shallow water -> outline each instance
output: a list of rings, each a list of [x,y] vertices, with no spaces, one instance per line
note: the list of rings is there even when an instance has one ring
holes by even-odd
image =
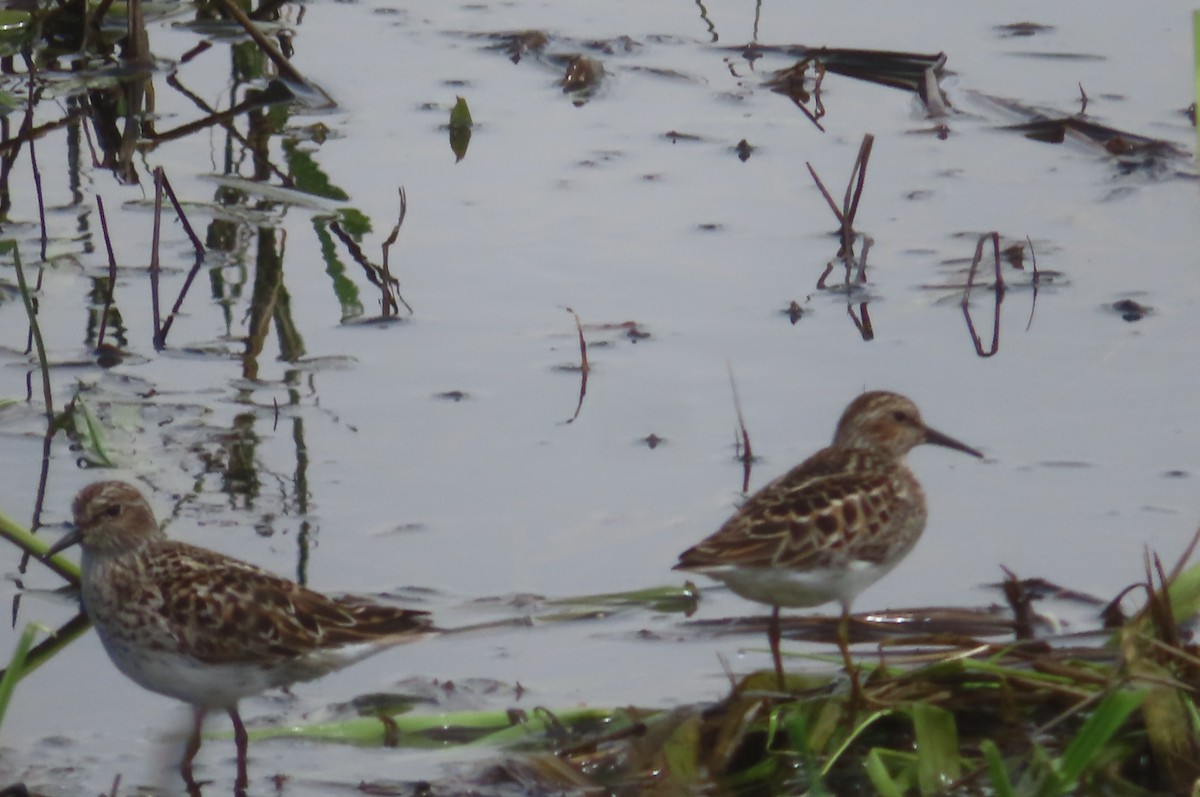
[[[59,405],[81,384],[122,466],[118,471],[83,469],[61,434],[52,447],[44,523],[65,521],[71,496],[88,481],[112,476],[142,481],[172,535],[234,554],[328,591],[431,590],[422,601],[448,627],[505,616],[481,596],[593,594],[683,581],[669,570],[679,552],[718,526],[738,502],[741,486],[728,368],[732,368],[756,455],[754,488],[827,443],[841,408],[864,387],[910,394],[933,426],[987,452],[985,463],[941,449],[918,449],[910,459],[930,498],[930,524],[916,552],[855,604],[859,608],[993,603],[1001,565],[1108,598],[1139,576],[1144,545],[1174,558],[1200,519],[1194,340],[1199,332],[1195,164],[1185,155],[1125,174],[1120,159],[1084,143],[1041,144],[1001,127],[1023,121],[987,99],[989,95],[1069,116],[1086,90],[1089,119],[1192,149],[1187,11],[1176,3],[1097,10],[1084,2],[916,13],[881,2],[766,8],[632,3],[463,5],[363,3],[286,6],[296,67],[338,103],[332,110],[277,109],[259,161],[299,173],[303,152],[349,199],[287,203],[275,192],[239,196],[226,175],[255,176],[246,118],[149,148],[131,159],[141,184],[125,185],[91,162],[79,133],[63,128],[37,140],[51,241],[39,309]],[[246,701],[250,724],[301,722],[358,693],[389,690],[408,677],[520,681],[528,705],[670,704],[718,697],[728,689],[717,652],[739,673],[768,664],[758,637],[691,638],[678,616],[631,612],[601,621],[469,634],[404,648],[281,696]],[[90,633],[21,684],[4,726],[0,781],[22,781],[54,795],[146,784],[171,790],[185,710],[122,679]],[[828,74],[822,132],[762,81],[795,59],[771,53],[750,64],[738,53],[757,31],[757,42],[947,53],[948,137],[939,140],[914,95]],[[326,792],[327,783],[441,778],[459,757],[274,741],[251,745],[252,791],[266,791],[270,774],[289,773],[291,794]],[[154,352],[148,274],[153,166],[163,165],[200,236],[231,242],[210,254],[161,353]],[[182,7],[150,25],[158,131],[204,116],[197,102],[165,83],[170,66],[208,34],[214,46],[177,67],[180,83],[213,108],[231,103],[231,38],[194,29]],[[366,313],[347,322],[322,253],[330,211],[353,209],[371,221],[362,249],[377,263],[404,186],[410,207],[390,262],[414,314],[386,324],[361,322],[379,314],[377,293],[342,248],[338,255]],[[977,234],[995,229],[1008,245],[1030,237],[1044,273],[1031,323],[1030,274],[1006,266],[999,353],[977,357],[958,303]],[[834,219],[804,168],[808,160],[839,199],[864,133],[876,135],[856,228],[871,237],[867,287],[852,294],[854,310],[867,298],[874,339],[866,343],[848,314],[846,292],[815,287],[837,247]],[[0,509],[28,522],[38,479],[44,419],[37,399],[1,408]],[[116,290],[128,358],[108,371],[91,364],[90,291],[106,271],[95,198],[103,196],[120,270]],[[252,371],[242,357],[260,246],[279,253],[295,340],[271,331]],[[37,268],[37,209],[27,151],[8,176],[13,204],[4,237],[18,239],[27,270]],[[0,309],[3,396],[24,399],[26,313],[8,293]],[[556,56],[586,51],[605,63],[601,87],[580,107],[560,90]],[[71,601],[39,592],[59,584],[32,564],[15,626],[67,619]],[[179,224],[163,223],[164,303],[178,293],[193,255]],[[486,34],[536,28],[551,35],[546,54],[513,64]],[[456,164],[445,126],[456,95],[467,98],[476,124],[466,157]],[[223,788],[232,777],[232,743],[207,741],[199,773]],[[586,323],[591,373],[577,419],[579,348],[568,306]],[[700,604],[706,619],[762,611],[715,589]],[[987,344],[993,307],[989,273],[972,297],[973,319]],[[1029,20],[1053,29],[1031,37],[1009,37],[995,27]],[[1153,310],[1130,323],[1109,307],[1127,297]],[[635,340],[608,325],[631,321],[650,336]],[[61,118],[62,105],[42,102],[37,122]],[[16,555],[9,557],[6,593],[16,593]],[[585,45],[624,36],[609,54]],[[745,163],[733,151],[742,138],[755,148]],[[785,314],[792,301],[805,312],[794,325]]]

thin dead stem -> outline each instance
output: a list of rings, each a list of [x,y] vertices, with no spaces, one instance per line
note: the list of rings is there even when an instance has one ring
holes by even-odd
[[[166,338],[176,316],[180,310],[186,296],[206,257],[206,250],[189,222],[165,172],[161,166],[154,170],[156,185],[156,204],[155,235],[152,247],[151,280],[155,317],[155,348],[160,351],[165,345]],[[195,260],[182,286],[170,313],[160,330],[157,323],[158,297],[157,279],[159,210],[161,206],[161,195],[164,190],[176,214],[195,251]]]
[[[565,423],[569,424],[574,422],[579,416],[586,393],[590,368],[587,355],[587,347],[580,316],[570,307],[563,308],[572,315],[575,321],[580,349],[580,369],[581,377],[579,397],[574,413]]]
[[[389,307],[399,311],[395,306],[395,301],[391,301],[390,286],[396,286],[395,299],[404,305],[410,314],[414,313],[411,307],[405,300],[398,290],[399,281],[391,276],[389,261],[390,248],[396,241],[407,212],[407,200],[405,190],[402,185],[399,189],[400,208],[397,222],[388,238],[382,245],[382,275],[381,288],[384,294],[382,301],[385,318],[388,314]]]
[[[36,350],[42,378],[43,396],[47,420],[52,424],[54,419],[53,403],[47,357],[43,340],[37,318],[37,313],[32,296],[28,288],[18,248],[14,246],[13,250],[14,264],[19,288],[27,314]]]
[[[99,332],[97,338],[96,350],[100,350],[104,346],[104,342],[110,309],[114,294],[116,278],[116,263],[102,197],[98,194],[96,198],[101,227],[107,255],[109,271],[108,283],[102,312]]]
[[[727,361],[727,368],[738,427],[738,435],[740,452],[738,458],[743,464],[743,480],[741,490],[743,494],[748,493],[753,460],[753,453],[750,439],[745,421],[741,402],[732,365]]]
[[[961,301],[961,305],[976,352],[981,357],[987,358],[997,354],[1000,329],[1000,307],[1005,291],[1005,287],[1002,275],[998,233],[994,231],[980,236]],[[995,297],[993,332],[990,348],[985,350],[973,323],[969,306],[970,294],[978,268],[983,256],[984,245],[990,238],[992,242],[995,279],[993,288]]]

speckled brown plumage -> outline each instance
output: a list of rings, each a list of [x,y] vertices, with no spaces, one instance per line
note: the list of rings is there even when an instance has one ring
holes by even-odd
[[[716,532],[681,555],[676,569],[700,572],[722,581],[742,597],[773,606],[771,633],[772,652],[781,687],[784,679],[778,647],[778,615],[780,606],[814,606],[837,600],[846,618],[852,598],[895,566],[914,547],[926,524],[926,503],[921,486],[904,462],[904,455],[918,444],[931,443],[982,457],[981,453],[925,425],[914,402],[896,393],[877,391],[860,395],[844,410],[830,447],[823,449],[752,495]]]
[[[210,550],[168,539],[158,526],[150,506],[135,487],[117,480],[92,484],[80,491],[73,504],[76,530],[52,547],[49,556],[77,541],[83,547],[81,589],[82,602],[111,659],[123,673],[147,689],[188,702],[195,708],[195,722],[180,770],[191,785],[191,763],[200,745],[200,729],[205,713],[212,708],[226,709],[233,721],[238,745],[238,789],[246,788],[245,732],[236,708],[240,698],[272,688],[318,677],[394,645],[424,637],[435,632],[426,613],[354,599],[328,597],[254,566]]]
[[[910,471],[901,464],[864,451],[831,447],[823,450],[761,490],[711,536],[682,554],[677,568],[700,570],[708,567],[733,565],[750,568],[837,568],[856,560],[881,564],[915,543],[925,519],[923,492]]]
[[[278,665],[323,648],[333,648],[422,631],[429,625],[424,613],[373,604],[335,600],[253,566],[209,550],[163,537],[122,555],[118,563],[102,564],[103,584],[89,578],[84,601],[95,622],[102,623],[107,634],[124,635],[146,648],[191,656],[204,663],[254,663],[264,666]]]

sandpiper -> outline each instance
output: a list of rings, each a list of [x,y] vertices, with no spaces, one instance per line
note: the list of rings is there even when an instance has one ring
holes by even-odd
[[[926,525],[926,502],[921,486],[903,460],[914,446],[929,442],[980,457],[982,453],[925,425],[913,401],[896,393],[878,391],[863,393],[848,405],[837,426],[832,444],[753,494],[714,534],[682,553],[675,569],[699,572],[721,581],[741,597],[772,606],[768,635],[779,687],[785,686],[780,649],[779,607],[811,607],[837,600],[843,611],[837,640],[856,698],[861,692],[848,648],[849,607],[857,595],[896,566],[914,546]]]
[[[195,787],[191,766],[201,744],[200,733],[205,714],[212,709],[225,710],[233,722],[237,752],[236,793],[243,793],[247,785],[247,735],[236,706],[241,698],[295,682],[313,679],[397,644],[412,641],[435,632],[426,613],[357,600],[330,598],[229,556],[167,538],[158,525],[149,504],[135,487],[121,481],[104,481],[86,486],[73,501],[75,529],[49,549],[48,557],[76,543],[82,544],[81,591],[82,603],[112,661],[121,672],[146,689],[184,701],[193,707],[194,725],[179,769],[190,790]]]

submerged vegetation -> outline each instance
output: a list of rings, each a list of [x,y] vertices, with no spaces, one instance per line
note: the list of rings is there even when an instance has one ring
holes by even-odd
[[[42,443],[31,524],[37,531],[56,463],[79,469],[127,467],[158,478],[166,455],[180,460],[190,500],[216,481],[231,510],[254,512],[263,536],[276,516],[298,517],[296,578],[303,583],[311,547],[309,447],[302,407],[340,429],[352,426],[320,403],[312,373],[348,367],[350,355],[311,356],[285,274],[289,246],[281,218],[296,208],[312,213],[290,251],[309,250],[324,271],[303,278],[325,282],[337,327],[391,329],[416,316],[400,291],[402,269],[392,254],[409,211],[407,188],[391,184],[378,263],[363,250],[379,225],[319,158],[321,142],[340,134],[298,112],[325,113],[336,101],[291,62],[292,38],[286,4],[269,0],[246,10],[227,2],[176,5],[65,0],[51,7],[7,10],[0,20],[5,83],[0,96],[0,258],[13,272],[0,283],[0,301],[24,308],[29,340],[6,344],[14,361],[29,367],[26,397],[0,403],[14,429]],[[1105,604],[1096,628],[1068,634],[1040,622],[1035,584],[1009,577],[1004,610],[926,610],[857,618],[851,630],[866,700],[854,698],[827,655],[792,656],[785,690],[768,671],[730,678],[729,693],[714,703],[672,705],[667,686],[661,704],[612,707],[527,705],[518,683],[509,706],[465,711],[389,694],[348,721],[250,730],[252,738],[299,736],[318,741],[411,748],[488,750],[487,762],[442,783],[363,782],[361,791],[374,794],[948,794],[1032,797],[1077,793],[1103,795],[1197,794],[1200,787],[1200,653],[1191,634],[1200,611],[1200,567],[1188,566],[1196,540],[1169,570],[1148,555],[1142,580]],[[820,132],[849,94],[830,90],[839,80],[910,95],[923,116],[921,136],[943,142],[953,133],[953,96],[941,87],[948,55],[762,44],[714,48],[737,80],[792,101],[806,125]],[[957,346],[980,360],[1000,353],[1001,304],[1008,290],[1028,293],[1019,320],[1032,329],[1039,287],[1065,284],[1062,272],[1039,268],[1032,236],[973,230],[956,235],[945,278],[922,284],[963,310]],[[674,86],[702,82],[665,67],[629,66],[622,58],[662,39],[575,38],[549,30],[452,35],[483,48],[504,67],[543,70],[546,92],[582,111],[637,74]],[[855,224],[877,200],[866,174],[888,156],[872,133],[858,132],[859,147],[840,203],[818,175],[846,167],[840,160],[800,158],[833,217],[834,236],[796,282],[844,302],[855,342],[875,340],[868,255],[877,242]],[[1088,96],[1081,85],[1078,112],[1060,113],[981,93],[974,99],[997,113],[995,133],[1042,143],[1076,142],[1115,175],[1192,176],[1186,153],[1171,143],[1087,118]],[[491,627],[588,622],[622,611],[667,618],[680,636],[760,635],[761,621],[687,621],[701,594],[688,585],[505,604],[513,616],[455,632],[479,634]],[[578,429],[600,351],[651,339],[645,320],[584,323],[589,314],[562,305],[574,320],[551,349],[580,384],[552,423]],[[447,81],[431,127],[462,172],[486,156],[488,103],[494,100],[468,81]],[[88,628],[81,615],[50,635],[14,602],[14,651],[0,681],[0,722],[18,682]],[[175,385],[121,369],[162,355],[184,363],[235,363],[227,378],[236,406],[229,419],[210,419],[210,396],[183,377]],[[78,583],[78,568],[62,556],[40,563],[48,543],[2,515],[0,533],[22,557],[19,571],[48,566],[57,584]],[[52,278],[76,268],[88,286],[82,331],[42,328],[47,319],[62,322]],[[48,162],[45,139],[64,130],[68,202],[45,202],[38,158]],[[188,69],[215,69],[216,42],[230,43],[225,108],[187,85]],[[148,46],[155,15],[174,19],[173,36],[194,35],[194,46],[168,64]],[[205,164],[177,181],[206,185],[176,197],[162,151],[189,138],[204,145],[175,160]],[[145,223],[145,240],[110,234],[101,192],[131,188],[115,212]],[[288,461],[272,470],[261,463],[264,440],[291,420]],[[13,207],[10,174],[27,157],[37,207]],[[736,391],[741,490],[748,491],[754,457]],[[821,618],[788,625],[789,637],[829,642],[834,625]],[[991,297],[991,341],[978,333],[972,313],[972,290]],[[1150,305],[1124,298],[1107,306],[1130,323],[1150,316]],[[772,310],[796,325],[814,308],[811,294]],[[155,89],[193,107],[193,119],[159,113]],[[672,148],[707,142],[700,133],[654,130]],[[473,232],[455,219],[437,234],[456,247]],[[744,139],[730,149],[742,163],[770,156]],[[617,156],[606,150],[578,155],[581,170]],[[202,332],[186,328],[205,308],[218,319]],[[438,396],[456,405],[472,393],[439,388]],[[283,373],[273,382],[264,352],[273,353]],[[652,432],[640,441],[648,451],[667,441]],[[1121,605],[1141,598],[1140,609],[1126,617]],[[696,230],[719,234],[721,225],[703,221]],[[647,631],[643,649],[653,656],[655,634]],[[755,72],[764,57],[781,68]],[[379,389],[369,373],[360,392]]]
[[[1011,578],[1005,589],[1016,601],[1011,625],[1021,638],[984,642],[967,635],[969,612],[930,613],[922,625],[956,627],[958,631],[895,638],[893,645],[880,646],[877,661],[862,660],[868,705],[855,707],[842,679],[790,672],[786,690],[779,691],[771,671],[756,672],[733,684],[728,696],[716,703],[661,709],[645,707],[516,710],[457,713],[383,713],[329,725],[256,730],[254,738],[286,736],[396,747],[502,747],[502,759],[481,769],[469,788],[477,793],[505,793],[507,786],[530,792],[641,794],[706,792],[760,794],[978,794],[1032,797],[1073,793],[1129,795],[1192,793],[1200,778],[1200,719],[1195,700],[1200,688],[1200,658],[1195,645],[1180,640],[1178,617],[1190,627],[1200,608],[1200,567],[1183,568],[1195,541],[1169,574],[1154,558],[1138,588],[1148,599],[1137,613],[1111,627],[1082,634],[1032,638],[1025,633],[1032,605],[1022,583]],[[688,595],[661,589],[641,594],[579,598],[576,604],[603,607],[639,600],[654,608]],[[1119,614],[1119,595],[1104,612],[1115,623]]]
[[[479,794],[521,792],[644,794],[690,792],[920,795],[971,794],[1035,797],[1072,793],[1131,795],[1192,793],[1200,778],[1200,653],[1187,632],[1200,614],[1200,566],[1185,567],[1200,538],[1200,531],[1169,573],[1156,557],[1147,558],[1144,578],[1103,607],[1104,629],[1038,637],[1035,593],[1045,586],[1009,578],[1004,584],[1011,617],[962,609],[893,612],[853,621],[855,638],[887,637],[872,655],[859,655],[866,704],[859,705],[841,677],[811,674],[793,666],[781,691],[771,670],[756,672],[733,682],[728,695],[719,702],[672,707],[520,707],[522,690],[518,684],[510,707],[498,710],[436,711],[437,699],[377,695],[359,702],[357,718],[318,725],[251,729],[252,741],[295,736],[315,741],[417,749],[494,748],[495,759],[444,787]],[[692,613],[700,594],[691,585],[542,601],[519,625],[587,621],[617,611]],[[29,653],[39,626],[28,625],[0,681],[0,720],[17,681],[80,632],[79,617]],[[7,521],[7,537],[36,556],[45,545]],[[698,633],[743,633],[747,624],[724,621],[693,626]],[[1130,590],[1145,595],[1144,605],[1131,617],[1122,616],[1121,601]],[[410,785],[363,783],[372,794],[407,794]],[[815,619],[805,635],[827,636],[834,624]],[[432,693],[453,694],[457,686],[432,684]],[[478,633],[503,621],[449,633]]]

